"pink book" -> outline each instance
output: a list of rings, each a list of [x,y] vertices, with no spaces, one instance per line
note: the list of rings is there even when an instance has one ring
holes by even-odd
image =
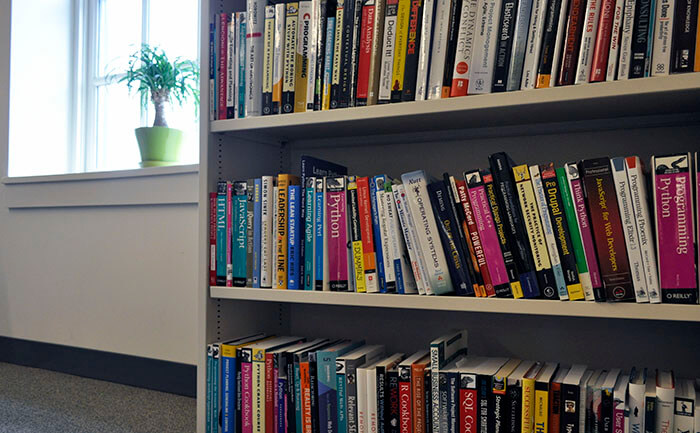
[[[252,406],[252,400],[253,396],[252,387],[253,381],[252,374],[252,349],[242,349],[241,370],[241,417],[242,433],[253,433]]]
[[[345,179],[343,176],[326,178],[326,204],[328,247],[329,281],[331,291],[347,291],[349,287],[348,280],[348,265],[347,232],[346,200]]]
[[[226,207],[226,234],[227,232],[226,241],[226,287],[232,287],[232,276],[233,272],[232,259],[232,217],[233,213],[232,196],[232,189],[233,185],[232,182],[227,182]]]
[[[474,171],[464,174],[468,187],[469,196],[473,211],[489,273],[491,280],[492,286],[508,285],[509,281],[504,262],[496,229],[494,224],[489,202],[483,183],[481,175],[478,171]],[[495,293],[487,293],[487,296],[495,296]]]
[[[696,304],[698,299],[697,280],[695,265],[693,183],[691,172],[691,154],[687,153],[664,156],[652,157],[654,211],[657,230],[657,254],[659,266],[659,280],[663,302],[668,303]]]

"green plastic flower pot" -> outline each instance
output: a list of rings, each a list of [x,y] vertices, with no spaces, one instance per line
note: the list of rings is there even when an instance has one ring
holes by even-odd
[[[141,167],[174,165],[179,162],[184,134],[181,130],[165,127],[156,126],[154,127],[143,127],[135,129],[136,136],[140,151],[142,161]]]

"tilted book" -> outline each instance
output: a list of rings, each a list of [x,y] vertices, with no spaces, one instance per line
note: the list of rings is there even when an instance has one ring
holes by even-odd
[[[425,264],[418,248],[418,242],[415,227],[410,219],[409,211],[405,200],[406,196],[405,189],[403,184],[396,184],[392,186],[397,212],[401,225],[403,235],[410,260],[412,270],[418,293],[424,296],[427,292],[423,275],[425,272]]]
[[[410,294],[417,293],[417,287],[415,279],[412,272],[411,262],[409,257],[399,219],[397,206],[394,199],[393,184],[388,182],[385,185],[385,206],[387,217],[387,229],[389,236],[389,243],[396,285],[396,291],[401,294]]]

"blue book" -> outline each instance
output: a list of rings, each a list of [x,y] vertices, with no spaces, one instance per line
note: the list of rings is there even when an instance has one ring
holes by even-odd
[[[316,178],[314,231],[315,253],[314,273],[315,271],[315,281],[314,290],[324,290],[324,264],[327,259],[324,255],[324,236],[325,214],[324,210],[325,206],[324,183],[324,178]],[[327,267],[327,262],[325,265]]]
[[[372,212],[372,220],[375,246],[376,264],[379,282],[380,293],[387,293],[387,288],[383,258],[383,252],[382,250],[380,225],[376,193],[381,190],[384,191],[384,182],[386,182],[387,176],[385,175],[377,175],[370,179],[370,196]]]
[[[299,247],[300,237],[299,229],[300,223],[300,199],[301,187],[298,185],[290,185],[288,188],[288,275],[288,289],[293,290],[299,290],[301,286],[299,278],[300,274],[300,245]]]
[[[216,24],[212,22],[210,23],[209,34],[209,77],[210,99],[210,121],[217,120],[216,111],[217,106],[216,81],[215,73],[216,67],[216,62],[215,57],[216,47],[215,43],[216,37]]]
[[[238,107],[238,118],[245,118],[246,85],[246,69],[245,67],[247,63],[246,58],[246,43],[247,29],[246,12],[236,13],[238,29],[238,34],[236,38],[237,44],[236,48],[238,57],[238,99],[237,103]]]
[[[232,223],[232,252],[233,274],[233,286],[241,287],[245,287],[246,283],[247,269],[246,265],[247,260],[246,256],[247,252],[247,186],[245,181],[237,181],[233,183],[232,210],[233,214]]]
[[[353,350],[363,344],[363,341],[351,342],[353,341],[344,341],[336,345],[320,350],[316,352],[318,379],[318,399],[319,425],[323,427],[320,433],[339,433],[338,424],[338,399],[336,362],[338,357]]]
[[[262,179],[260,178],[254,180],[254,205],[253,228],[253,281],[252,288],[260,288],[261,264],[261,229],[262,207],[261,197]]]
[[[219,390],[220,376],[221,372],[220,367],[220,351],[219,344],[217,343],[212,345],[213,349],[212,378],[212,421],[211,423],[212,433],[217,433],[219,430],[219,420],[221,396]]]
[[[303,290],[313,290],[315,283],[314,265],[315,257],[314,229],[315,207],[315,177],[309,177],[306,181],[306,185],[304,191],[304,206],[302,207],[304,214],[304,242],[302,242],[304,253],[304,277]]]
[[[216,230],[216,282],[218,286],[226,286],[226,269],[227,265],[226,254],[226,209],[227,181],[220,181],[217,185],[217,214],[216,219],[217,223]]]
[[[213,371],[213,345],[209,344],[207,347],[207,360],[206,397],[206,433],[211,433],[212,429],[212,415],[213,411],[212,404]]]
[[[236,386],[234,378],[236,377],[236,362],[235,357],[223,356],[223,352],[221,357],[222,379],[222,402],[221,406],[222,410],[222,433],[233,433],[234,431],[235,397]]]

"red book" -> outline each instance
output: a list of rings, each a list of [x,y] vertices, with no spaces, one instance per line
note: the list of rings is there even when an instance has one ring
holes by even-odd
[[[425,369],[429,366],[430,362],[429,357],[426,357],[412,364],[411,368],[411,372],[412,412],[413,416],[412,417],[413,433],[426,433],[425,428],[426,423],[425,414],[426,408]]]
[[[599,17],[599,21],[593,54],[590,82],[598,82],[606,80],[607,70],[607,65],[609,54],[612,30],[615,8],[615,0],[603,0]]]
[[[459,399],[459,431],[466,433],[475,433],[478,431],[477,424],[478,415],[477,410],[477,397],[476,380],[474,375],[465,375],[471,377],[472,380],[460,380]]]
[[[364,261],[366,291],[370,293],[379,291],[377,278],[376,263],[376,256],[374,248],[373,231],[369,181],[369,177],[357,177],[358,206]]]
[[[226,267],[226,287],[233,287],[232,280],[233,271],[232,260],[232,223],[233,206],[232,204],[233,186],[232,182],[227,182],[226,205]]]
[[[495,293],[487,265],[477,226],[469,198],[466,182],[463,180],[456,180],[457,191],[464,211],[467,228],[466,232],[469,243],[470,255],[474,264],[474,269],[478,269],[484,284],[479,286],[479,291],[475,293],[477,297],[487,297],[487,293]]]
[[[357,99],[357,105],[362,106],[367,105],[369,76],[371,60],[371,52],[374,35],[374,26],[376,7],[374,4],[369,4],[362,7],[362,16],[360,38],[360,45],[358,66],[356,95]]]
[[[217,97],[218,105],[217,111],[219,120],[223,120],[227,118],[227,103],[226,99],[227,77],[227,65],[228,43],[228,33],[230,14],[226,13],[219,13],[219,46],[217,70],[218,75],[217,86],[218,93]]]
[[[550,409],[548,420],[548,431],[555,432],[560,432],[561,408],[561,399],[562,395],[561,390],[561,380],[563,380],[564,374],[560,371],[553,379],[550,387],[549,398],[549,411]],[[564,373],[569,371],[565,370]]]
[[[274,375],[273,368],[275,363],[274,358],[275,354],[271,352],[266,352],[265,357],[265,433],[274,433],[274,420],[275,416],[274,409],[274,391],[276,388],[276,383],[274,383]]]
[[[217,211],[216,205],[217,197],[217,192],[212,192],[209,194],[210,202],[210,228],[209,232],[210,250],[210,260],[209,283],[212,286],[216,286],[216,239],[217,223],[216,219]]]
[[[557,86],[570,85],[574,84],[575,78],[583,26],[583,21],[586,4],[584,0],[571,0],[569,6],[566,31],[565,36],[566,38],[560,67],[560,71],[557,80]]]

